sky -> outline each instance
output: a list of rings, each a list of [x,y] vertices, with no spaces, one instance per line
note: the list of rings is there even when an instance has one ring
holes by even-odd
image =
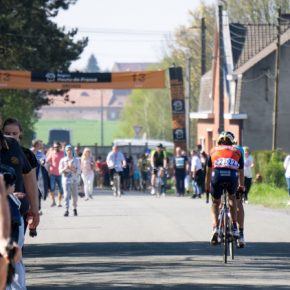
[[[64,26],[68,29],[74,28],[78,28],[78,33],[75,39],[85,37],[89,37],[89,43],[82,54],[80,59],[72,64],[70,70],[81,70],[85,68],[90,55],[94,54],[97,59],[99,67],[103,70],[111,70],[115,62],[157,62],[161,60],[166,50],[168,39],[173,39],[175,30],[181,25],[190,26],[190,21],[189,10],[193,10],[200,4],[200,0],[101,0],[79,0],[76,4],[70,6],[69,10],[61,11],[57,17],[53,19],[59,26]],[[207,4],[215,0],[205,0]]]

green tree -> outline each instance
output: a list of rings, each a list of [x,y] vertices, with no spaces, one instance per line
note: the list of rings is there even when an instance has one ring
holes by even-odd
[[[147,139],[155,139],[172,140],[171,117],[171,104],[169,92],[166,88],[163,90],[136,90],[130,95],[129,100],[122,113],[121,119],[122,121],[120,129],[119,137],[134,137],[134,131],[133,126],[138,125],[142,126],[142,130],[141,134],[146,134]]]
[[[95,54],[91,54],[88,60],[87,65],[85,69],[85,72],[93,73],[96,72],[100,72],[100,68],[99,68],[97,60],[95,56],[93,55]]]
[[[179,66],[183,68],[183,75],[185,76],[187,58],[191,58],[191,98],[190,102],[191,106],[191,111],[196,111],[198,104],[201,70],[201,18],[204,17],[206,24],[206,34],[207,44],[206,51],[207,69],[211,68],[212,52],[212,47],[215,24],[215,6],[202,3],[195,11],[189,11],[190,19],[187,26],[182,26],[177,28],[175,34],[175,40],[168,43],[168,47],[160,66],[152,67],[152,69],[167,69],[173,65]],[[122,115],[123,124],[120,131],[120,136],[134,136],[133,126],[138,124],[143,128],[142,132],[145,132],[149,138],[158,138],[172,140],[171,96],[169,90],[159,91],[143,91],[133,92],[127,105]],[[196,132],[196,127],[194,122],[192,122],[191,131],[192,145],[195,140]]]
[[[277,13],[278,8],[280,7],[283,13],[289,12],[290,8],[290,0],[254,0],[256,1],[248,0],[242,0],[244,1],[236,0],[226,0],[224,5],[224,9],[228,11],[229,18],[231,22],[250,23],[276,23],[278,14]]]
[[[48,0],[25,0],[21,1],[17,0],[0,0],[0,57],[1,69],[6,70],[51,71],[68,71],[70,65],[72,61],[77,60],[88,42],[87,38],[75,42],[73,39],[77,33],[76,29],[66,32],[65,27],[59,27],[52,20],[58,13],[60,9],[69,9],[70,5],[75,4],[77,0],[60,0],[56,1]],[[4,119],[9,116],[17,117],[23,126],[25,136],[32,131],[34,123],[37,117],[35,112],[41,105],[49,103],[46,97],[46,91],[35,91],[29,90],[25,91],[5,90],[0,90],[0,108],[5,108],[5,110],[1,109],[1,117]],[[20,108],[24,113],[19,113]]]

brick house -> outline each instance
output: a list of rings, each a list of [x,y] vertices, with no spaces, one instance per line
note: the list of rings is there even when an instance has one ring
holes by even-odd
[[[219,73],[220,69],[219,56],[219,36],[216,32],[214,43],[212,69],[202,76],[198,111],[190,113],[190,119],[197,119],[197,135],[198,141],[208,153],[214,145],[218,135],[221,117],[223,120],[225,129],[233,132],[240,144],[249,146],[253,150],[272,149],[272,133],[273,127],[272,122],[275,81],[275,67],[277,35],[277,27],[270,24],[245,24],[229,23],[226,13],[223,13],[223,34],[224,38],[223,47],[224,63],[223,68],[224,74],[224,97],[222,103],[219,94]],[[290,23],[286,19],[281,25],[280,69],[277,132],[277,147],[290,152],[290,125],[289,121],[290,103]],[[220,109],[223,102],[223,110]]]

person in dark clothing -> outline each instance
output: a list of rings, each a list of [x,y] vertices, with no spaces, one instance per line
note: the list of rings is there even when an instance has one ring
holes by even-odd
[[[6,137],[4,136],[7,146],[1,150],[1,159],[3,163],[14,168],[16,175],[16,182],[15,189],[21,202],[20,210],[25,222],[26,223],[26,217],[28,214],[33,217],[34,222],[32,222],[35,227],[35,229],[39,222],[39,208],[38,191],[36,177],[36,168],[38,164],[36,157],[30,149],[18,145],[20,142],[22,134],[22,127],[18,120],[14,118],[8,118],[4,121],[2,129]],[[24,227],[27,228],[27,223]]]
[[[176,147],[176,154],[173,159],[173,166],[175,178],[176,194],[178,196],[183,196],[185,192],[185,179],[186,173],[189,169],[189,162],[187,156],[183,155],[180,147]]]

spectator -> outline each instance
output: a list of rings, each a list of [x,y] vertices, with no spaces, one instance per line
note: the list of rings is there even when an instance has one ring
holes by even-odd
[[[290,206],[290,153],[289,156],[288,154],[284,160],[285,177],[286,179],[288,191],[288,195],[289,199],[287,205]]]
[[[59,172],[62,176],[62,184],[64,193],[65,211],[64,215],[66,218],[69,214],[69,201],[71,197],[73,201],[73,212],[74,216],[78,215],[77,211],[78,191],[78,179],[80,172],[80,166],[79,161],[74,155],[73,147],[70,144],[65,146],[64,157],[60,160],[59,165]]]
[[[139,167],[136,164],[134,167],[133,180],[134,190],[139,190],[137,191],[141,190],[141,175]]]
[[[104,182],[103,176],[101,168],[102,168],[102,158],[99,156],[96,161],[95,164],[95,175],[96,179],[95,180],[96,186],[100,188],[101,189],[103,188]]]
[[[144,153],[145,154],[142,154],[141,158],[138,159],[138,166],[140,170],[141,174],[141,178],[142,190],[145,191],[147,190],[149,183],[150,164],[150,162],[148,158],[148,154]]]
[[[7,276],[7,272],[8,268],[7,261],[8,256],[7,247],[10,236],[10,223],[11,225],[10,218],[10,214],[9,207],[7,199],[7,194],[4,186],[4,182],[3,175],[0,175],[0,290],[5,289]]]
[[[6,194],[8,195],[8,199],[10,211],[11,220],[10,225],[11,232],[10,237],[10,247],[11,251],[14,247],[15,252],[13,260],[14,260],[15,275],[10,271],[8,275],[8,280],[6,290],[22,289],[26,289],[25,275],[25,271],[22,259],[22,253],[20,249],[23,247],[24,241],[24,223],[20,213],[20,202],[18,198],[14,194],[16,177],[14,169],[11,167],[1,164],[0,167],[0,171],[3,176],[5,187]],[[19,278],[22,277],[22,279]]]
[[[38,163],[36,158],[34,154],[26,147],[20,146],[21,149],[24,155],[25,160],[27,161],[30,168],[29,174],[24,176],[22,187],[23,191],[20,191],[20,194],[18,194],[17,183],[16,179],[16,191],[19,198],[21,202],[21,211],[23,214],[25,226],[26,231],[27,223],[26,219],[28,214],[28,208],[27,200],[23,194],[23,192],[28,193],[29,202],[32,209],[33,207],[33,212],[30,211],[29,215],[35,216],[36,223],[39,223],[39,198],[36,176],[36,170]],[[20,123],[17,119],[13,118],[7,118],[3,124],[3,131],[6,136],[10,136],[5,140],[8,141],[9,137],[15,140],[19,144],[22,137],[22,127]],[[10,166],[15,170],[16,176],[18,175],[17,172],[19,170],[18,165],[13,162],[15,156],[11,157],[11,160],[8,159],[6,163],[4,161],[4,156],[1,157],[3,164]],[[9,157],[8,153],[5,157]],[[13,151],[12,147],[10,151]],[[25,192],[24,189],[27,191]]]
[[[81,177],[83,181],[84,186],[85,200],[89,200],[89,198],[93,199],[92,198],[94,183],[94,161],[91,155],[91,151],[89,148],[85,148],[82,155],[81,160]]]
[[[252,183],[252,169],[254,166],[254,160],[251,154],[250,155],[250,151],[249,147],[245,147],[243,148],[244,150],[244,183],[245,187],[244,198],[245,203],[248,203],[248,194],[250,190]]]
[[[62,207],[61,202],[63,194],[63,190],[62,186],[61,175],[59,171],[59,166],[60,160],[64,157],[64,153],[61,149],[61,144],[58,142],[54,142],[53,146],[51,150],[49,150],[46,160],[46,161],[49,165],[50,183],[50,194],[52,201],[51,207],[56,206],[55,198],[55,194],[56,184],[58,187],[58,191],[59,189],[58,196],[58,207]]]
[[[3,130],[6,135],[12,137],[4,137],[0,130],[1,150],[1,162],[6,165],[11,167],[14,169],[16,178],[15,185],[15,194],[20,200],[21,225],[24,233],[27,227],[27,220],[29,216],[31,221],[30,228],[36,229],[39,223],[39,208],[38,191],[36,177],[37,160],[33,153],[28,148],[20,147],[19,143],[22,136],[22,127],[18,120],[14,118],[7,118],[3,124]],[[17,273],[15,283],[21,285],[25,285],[25,269],[22,260],[21,261],[16,269]],[[19,241],[19,245],[23,248],[24,242],[24,235],[23,233],[23,238]],[[14,162],[15,158],[19,162]]]
[[[201,198],[202,190],[202,173],[203,175],[202,169],[202,165],[199,153],[199,151],[195,149],[192,151],[191,168],[192,179],[193,193],[192,198],[196,198],[197,197]]]
[[[36,139],[35,139],[32,141],[32,145],[31,150],[35,155],[37,159],[41,165],[44,165],[46,161],[46,156],[43,151],[43,144],[42,140]]]
[[[202,166],[202,183],[201,187],[202,189],[202,193],[204,193],[205,191],[205,181],[206,173],[206,169],[208,158],[208,156],[205,151],[202,151],[200,155],[201,162]],[[206,194],[206,203],[209,203],[209,194],[207,191]]]
[[[184,196],[185,190],[185,182],[186,172],[187,172],[189,168],[189,164],[188,159],[186,155],[182,155],[182,152],[180,147],[176,147],[176,153],[173,159],[173,166],[175,179],[176,193],[177,196]]]

